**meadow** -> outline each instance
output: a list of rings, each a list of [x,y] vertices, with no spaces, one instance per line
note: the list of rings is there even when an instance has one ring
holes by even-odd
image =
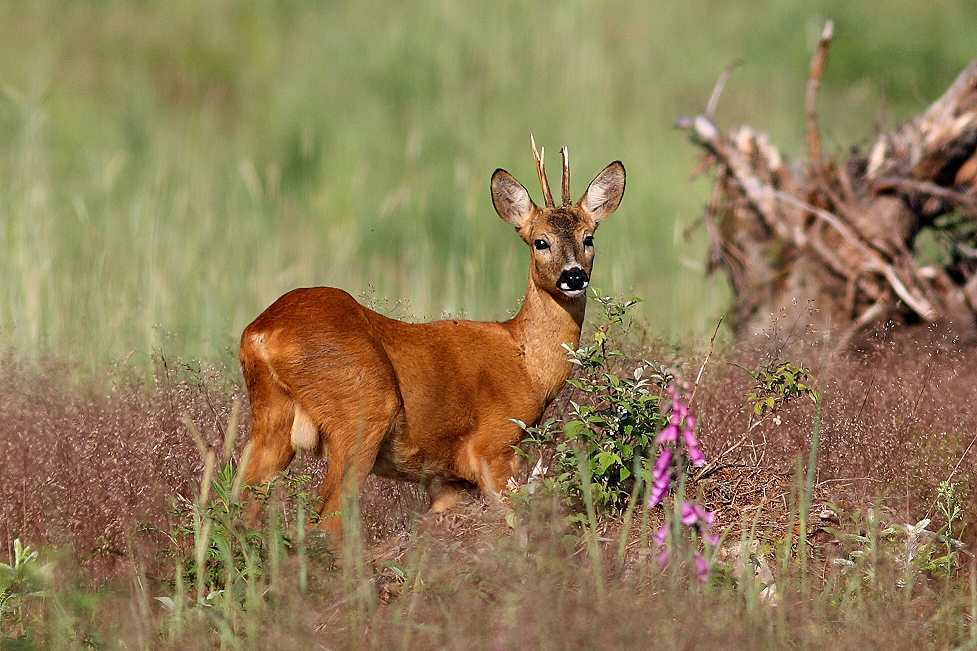
[[[337,285],[417,320],[462,314],[474,318],[500,318],[516,310],[524,289],[526,257],[521,244],[492,211],[487,184],[494,168],[504,167],[528,184],[534,177],[529,134],[554,155],[561,145],[570,147],[576,197],[587,180],[615,158],[626,162],[629,183],[622,210],[599,234],[596,286],[647,300],[641,316],[655,332],[688,340],[705,339],[726,307],[724,279],[704,277],[704,237],[700,229],[685,237],[709,194],[709,181],[688,182],[697,152],[671,124],[678,115],[700,113],[722,68],[742,59],[719,104],[720,124],[749,123],[767,129],[789,158],[803,153],[803,92],[811,51],[826,17],[836,20],[837,36],[820,96],[827,150],[869,141],[876,123],[906,120],[940,93],[973,55],[969,37],[977,18],[967,3],[885,3],[862,7],[846,3],[655,3],[640,7],[624,2],[463,7],[443,1],[405,7],[373,3],[181,2],[9,2],[0,7],[0,284],[0,338],[19,355],[55,354],[94,367],[126,359],[147,367],[152,351],[164,348],[179,357],[214,359],[233,349],[242,328],[278,295],[298,285]]]
[[[831,352],[822,333],[792,331],[792,315],[774,315],[764,339],[736,346],[718,323],[729,305],[726,280],[704,274],[709,253],[699,220],[711,179],[690,179],[698,152],[672,124],[676,116],[700,113],[724,67],[741,59],[721,96],[716,121],[766,129],[790,160],[804,157],[804,93],[811,54],[826,19],[835,20],[835,36],[818,99],[826,154],[862,144],[928,106],[976,54],[977,8],[963,1],[853,3],[780,1],[408,3],[9,0],[0,4],[0,588],[0,649],[409,648],[976,648],[977,578],[973,562],[975,393],[973,344],[934,328],[884,330],[858,350]],[[251,419],[236,358],[239,333],[267,304],[294,286],[337,285],[383,313],[417,321],[452,316],[494,320],[515,313],[525,288],[528,255],[491,206],[489,177],[502,166],[538,198],[529,135],[556,161],[560,145],[570,148],[574,198],[606,163],[623,160],[629,178],[622,207],[597,232],[594,284],[609,295],[644,299],[619,324],[600,319],[603,305],[592,301],[583,346],[608,331],[621,356],[601,357],[551,406],[552,432],[536,431],[525,452],[558,464],[553,445],[581,408],[615,408],[657,423],[671,372],[688,379],[708,471],[681,488],[716,516],[717,548],[674,524],[673,562],[662,568],[652,534],[680,518],[681,497],[647,509],[649,481],[622,478],[632,459],[610,468],[589,457],[560,480],[523,485],[496,502],[477,495],[444,516],[424,515],[425,499],[416,488],[374,478],[353,502],[343,550],[328,549],[305,525],[323,465],[306,457],[267,494],[267,522],[256,530],[239,522],[235,472]],[[776,385],[785,357],[818,395]],[[709,580],[697,581],[694,553],[709,556]],[[638,367],[656,379],[641,387],[628,383]],[[609,377],[623,378],[631,394],[610,388]]]

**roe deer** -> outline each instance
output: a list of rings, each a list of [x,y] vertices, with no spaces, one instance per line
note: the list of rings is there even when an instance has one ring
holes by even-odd
[[[319,511],[328,515],[340,510],[344,483],[357,492],[368,474],[425,483],[433,511],[451,508],[464,488],[477,487],[487,493],[503,489],[517,466],[513,446],[521,439],[522,431],[512,418],[534,426],[565,383],[572,369],[562,344],[578,347],[594,253],[593,235],[599,223],[617,209],[625,189],[625,169],[620,162],[611,163],[593,180],[580,200],[571,206],[567,152],[563,147],[562,206],[554,206],[542,159],[532,144],[546,207],[537,207],[524,186],[502,168],[495,171],[490,183],[495,210],[531,248],[528,290],[518,315],[505,322],[442,321],[414,324],[387,318],[360,305],[344,290],[323,287],[296,289],[282,296],[244,330],[239,356],[253,412],[252,454],[245,473],[248,484],[266,481],[289,464],[298,449],[310,449],[329,459]],[[319,524],[337,538],[342,532],[341,518],[330,517]]]

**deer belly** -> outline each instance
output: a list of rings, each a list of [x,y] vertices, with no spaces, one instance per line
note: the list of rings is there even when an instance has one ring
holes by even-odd
[[[407,430],[406,419],[402,413],[394,423],[392,428],[381,444],[371,473],[388,478],[416,482],[421,480],[424,475],[423,457],[413,446],[408,446],[406,434]]]
[[[396,428],[381,444],[372,472],[384,477],[415,482],[422,482],[434,477],[450,480],[476,481],[478,475],[470,470],[467,460],[472,438],[470,429],[457,433],[435,432],[425,432],[423,436],[410,436],[405,423]]]

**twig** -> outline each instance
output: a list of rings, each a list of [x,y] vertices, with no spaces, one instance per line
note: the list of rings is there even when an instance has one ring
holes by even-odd
[[[833,21],[828,20],[821,35],[816,52],[812,60],[809,80],[806,97],[807,139],[810,163],[816,175],[820,176],[821,164],[821,139],[817,123],[816,106],[816,97],[826,60],[828,47],[833,36]]]
[[[682,232],[682,237],[687,240],[693,232],[697,229],[700,224],[704,224],[706,228],[711,243],[717,246],[719,241],[715,231],[715,227],[712,221],[712,217],[717,213],[722,196],[722,189],[721,184],[717,182],[713,186],[713,190],[706,208],[703,215],[684,228]],[[712,159],[710,166],[715,165],[717,169],[717,178],[721,178],[725,168],[724,164],[710,154],[708,157]]]
[[[819,488],[830,483],[853,483],[857,481],[867,481],[879,483],[884,483],[884,481],[873,477],[857,477],[853,478],[838,478],[823,480],[817,483],[814,487]]]
[[[690,482],[696,482],[723,469],[740,468],[754,469],[756,467],[743,463],[731,463],[718,465],[710,464],[700,470]],[[746,492],[756,492],[760,489],[754,488]],[[736,498],[734,494],[734,501]]]
[[[753,173],[750,165],[741,154],[708,116],[702,115],[694,117],[683,116],[675,120],[674,126],[694,131],[705,146],[724,162],[739,184],[749,202],[753,205],[762,221],[766,224],[783,240],[793,239],[786,226],[779,220],[770,221],[769,217],[775,214],[775,198],[773,188],[759,180]]]
[[[937,318],[938,314],[925,298],[914,296],[902,282],[891,265],[883,265],[880,270],[886,278],[897,295],[915,312],[926,321],[933,321]]]
[[[738,448],[743,445],[749,436],[749,431],[736,443],[726,449],[700,470],[694,477],[692,481],[694,482],[698,481],[708,474],[709,474],[717,470],[721,467],[719,461],[728,454],[734,451]]]
[[[977,436],[976,434],[970,443],[945,481],[949,482],[956,472],[960,466],[962,462],[977,441]]]
[[[771,189],[773,196],[783,202],[811,213],[832,227],[850,244],[868,257],[872,257],[867,245],[846,225],[832,213],[812,205],[808,202],[802,201],[785,192]]]
[[[721,325],[724,317],[720,317],[713,335],[710,340],[710,344],[709,349],[697,375],[693,388],[692,394],[689,399],[689,404],[691,404],[694,400],[699,382],[706,366],[714,350],[714,343]]]
[[[910,194],[920,194],[932,196],[945,200],[959,207],[966,208],[972,211],[977,211],[977,201],[964,194],[931,182],[895,177],[882,177],[872,185],[872,190],[877,193],[887,190],[894,189]]]
[[[851,326],[847,328],[843,335],[839,338],[834,350],[843,351],[856,333],[871,323],[875,323],[890,307],[889,302],[889,295],[884,294],[860,315]]]
[[[705,114],[708,118],[712,119],[720,97],[723,91],[724,87],[732,73],[737,67],[743,63],[742,59],[738,59],[729,64],[724,70],[717,81],[708,102],[705,110]]]
[[[697,481],[707,475],[722,467],[719,462],[727,455],[734,451],[743,445],[748,439],[753,430],[762,423],[767,421],[765,416],[749,425],[746,433],[736,442],[718,455],[698,472],[692,480]],[[766,446],[765,435],[763,445]],[[754,459],[755,457],[755,444],[754,447]],[[757,462],[754,467],[759,466]]]

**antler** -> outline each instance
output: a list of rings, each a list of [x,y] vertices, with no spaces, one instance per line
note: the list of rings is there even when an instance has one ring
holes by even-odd
[[[568,150],[566,146],[561,147],[561,153],[563,164],[562,191],[562,201],[564,207],[572,206],[570,192],[570,175],[568,154]]]
[[[546,208],[551,208],[555,206],[551,192],[548,183],[545,172],[543,159],[545,154],[545,147],[538,153],[535,143],[534,138],[531,134],[531,140],[532,148],[542,189]]]

